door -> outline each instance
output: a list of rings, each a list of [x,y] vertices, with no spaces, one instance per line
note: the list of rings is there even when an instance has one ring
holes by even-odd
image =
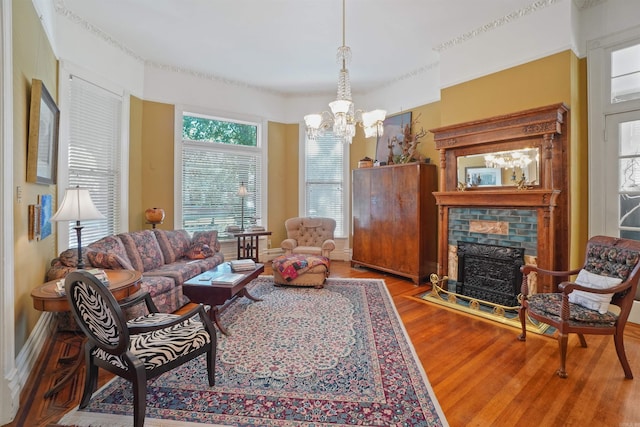
[[[637,240],[640,240],[640,110],[635,110],[622,113],[607,115],[605,121],[606,160],[604,164],[605,172],[605,234],[615,236]]]

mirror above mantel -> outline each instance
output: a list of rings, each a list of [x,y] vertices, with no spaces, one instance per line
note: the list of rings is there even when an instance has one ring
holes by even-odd
[[[467,188],[480,187],[511,187],[523,184],[529,186],[538,186],[540,177],[540,152],[538,147],[526,147],[521,149],[457,156],[457,171],[458,183],[464,184]]]

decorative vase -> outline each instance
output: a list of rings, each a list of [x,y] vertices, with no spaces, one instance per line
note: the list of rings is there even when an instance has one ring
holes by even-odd
[[[145,210],[145,217],[146,221],[153,224],[154,223],[160,223],[164,220],[165,214],[165,210],[161,208],[157,208],[153,207],[155,208],[149,208]]]

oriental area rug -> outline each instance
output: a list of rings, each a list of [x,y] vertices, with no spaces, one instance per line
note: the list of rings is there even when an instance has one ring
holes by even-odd
[[[239,299],[224,310],[221,320],[231,333],[227,336],[219,334],[215,386],[208,387],[204,356],[149,381],[147,387],[146,426],[352,426],[448,426],[447,422],[383,281],[371,279],[328,279],[324,289],[274,286],[272,276],[261,276],[248,286],[249,293],[263,301],[252,302],[246,298]],[[131,384],[116,377],[95,394],[87,408],[71,410],[58,424],[84,426],[131,426],[133,421]]]

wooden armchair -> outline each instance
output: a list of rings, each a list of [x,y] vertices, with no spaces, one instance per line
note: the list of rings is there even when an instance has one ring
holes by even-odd
[[[97,385],[99,367],[126,379],[132,383],[134,402],[134,427],[143,427],[146,409],[146,384],[148,379],[153,378],[205,353],[209,385],[213,386],[215,381],[216,331],[202,305],[182,315],[158,313],[150,295],[144,292],[119,305],[109,289],[94,276],[84,270],[69,273],[65,281],[66,295],[77,323],[88,339],[85,345],[86,374],[83,394],[79,407],[83,408],[88,405]],[[147,305],[148,313],[127,322],[122,309],[143,302]]]
[[[613,335],[616,351],[626,378],[632,379],[633,375],[625,353],[623,338],[624,330],[635,297],[640,275],[640,241],[602,236],[595,236],[588,240],[583,268],[570,271],[554,272],[528,265],[522,266],[523,278],[519,315],[522,327],[521,342],[526,339],[526,320],[527,316],[557,328],[560,354],[560,366],[556,373],[562,378],[567,378],[566,365],[568,333],[577,333],[583,348],[587,346],[584,334]],[[574,282],[561,282],[557,293],[542,293],[529,295],[528,276],[532,272],[557,276],[578,276]],[[609,304],[619,307],[619,313],[608,311]]]

